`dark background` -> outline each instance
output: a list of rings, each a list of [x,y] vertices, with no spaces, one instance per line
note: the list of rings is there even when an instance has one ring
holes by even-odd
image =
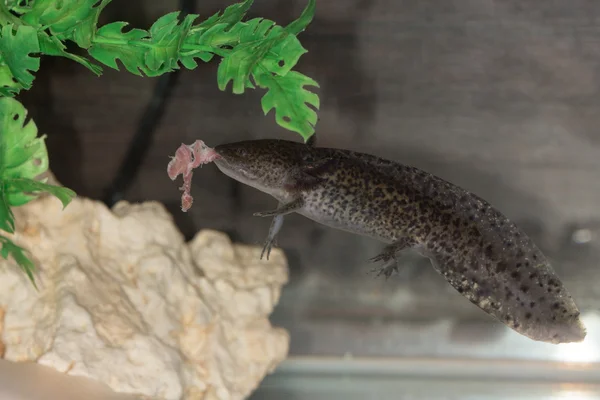
[[[549,256],[584,312],[596,312],[600,299],[598,262],[600,234],[600,3],[596,0],[547,1],[519,0],[318,0],[315,20],[299,38],[308,52],[295,68],[320,82],[321,107],[317,129],[320,145],[360,150],[418,166],[479,194],[521,225]],[[422,259],[408,259],[402,275],[385,282],[370,275],[368,261],[382,246],[372,241],[322,227],[297,215],[288,217],[278,240],[290,260],[291,281],[272,320],[292,331],[292,353],[389,355],[411,353],[451,354],[458,340],[488,340],[507,331],[457,294]],[[157,200],[164,203],[188,238],[203,228],[223,230],[235,240],[260,245],[268,232],[269,220],[252,217],[253,212],[274,207],[274,199],[230,180],[210,164],[194,174],[194,206],[187,214],[181,213],[178,186],[166,175],[166,165],[178,146],[202,138],[210,147],[220,143],[257,138],[301,138],[277,126],[273,115],[263,116],[260,104],[261,90],[238,95],[217,90],[217,59],[192,71],[182,71],[137,178],[124,199],[131,201]],[[52,169],[59,180],[82,196],[99,199],[114,178],[157,80],[107,69],[100,79],[70,60],[45,57],[32,90],[21,97],[47,140]],[[125,20],[135,27],[148,28],[159,16],[178,8],[176,0],[114,0],[103,14],[103,21]],[[300,15],[305,2],[266,0],[256,1],[248,17],[266,17],[285,25]],[[416,339],[419,333],[430,332],[433,323],[449,320],[454,327],[444,334],[444,348],[431,344],[441,338]],[[231,3],[216,0],[196,2],[197,11],[204,18]]]

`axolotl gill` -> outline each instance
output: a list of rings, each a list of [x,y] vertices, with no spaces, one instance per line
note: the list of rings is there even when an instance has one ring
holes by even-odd
[[[270,195],[278,201],[278,206],[271,211],[257,212],[255,216],[274,217],[262,252],[268,255],[286,214],[297,213],[326,226],[374,238],[386,243],[382,252],[370,260],[382,263],[380,272],[388,278],[397,268],[397,260],[403,251],[413,249],[431,260],[432,266],[457,291],[485,312],[519,333],[534,340],[557,344],[582,341],[587,334],[580,317],[580,311],[547,259],[527,235],[506,217],[482,198],[423,170],[367,154],[340,149],[317,147],[314,140],[304,143],[273,139],[238,142],[216,146],[214,161],[223,174]]]

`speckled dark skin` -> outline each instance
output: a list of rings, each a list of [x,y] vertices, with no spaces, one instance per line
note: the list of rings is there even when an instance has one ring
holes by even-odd
[[[254,215],[275,217],[265,247],[267,254],[283,222],[283,215],[296,212],[324,225],[378,239],[389,244],[375,260],[384,262],[382,273],[388,277],[396,268],[395,260],[402,250],[412,248],[431,259],[433,266],[460,293],[483,310],[516,331],[534,340],[555,343],[577,342],[583,340],[586,334],[578,308],[544,256],[532,241],[516,226],[484,200],[450,183],[419,169],[365,154],[280,140],[257,140],[216,146],[215,150],[221,157],[215,161],[219,169],[230,177],[271,195],[279,201],[279,209]]]

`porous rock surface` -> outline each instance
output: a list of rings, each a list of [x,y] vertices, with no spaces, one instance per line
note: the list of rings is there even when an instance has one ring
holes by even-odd
[[[223,233],[207,230],[201,231],[187,244],[162,205],[152,202],[139,204],[119,203],[111,211],[101,203],[77,197],[63,212],[60,202],[52,197],[43,197],[15,210],[17,233],[12,240],[31,251],[36,267],[37,292],[13,261],[0,260],[0,349],[5,359],[13,361],[33,360],[69,375],[85,376],[105,383],[116,392],[129,393],[155,399],[244,399],[287,356],[289,336],[285,330],[271,326],[268,317],[279,299],[281,289],[288,279],[286,259],[278,248],[273,251],[269,261],[259,259],[260,248],[234,244]]]

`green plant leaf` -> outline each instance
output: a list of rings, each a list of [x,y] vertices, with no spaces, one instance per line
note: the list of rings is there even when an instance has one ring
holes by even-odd
[[[15,245],[11,240],[5,237],[0,235],[0,254],[3,258],[8,260],[11,255],[21,269],[25,272],[36,289],[37,289],[34,278],[33,273],[35,270],[35,266],[31,260],[27,256],[24,249],[19,246]]]
[[[51,33],[61,40],[72,40],[81,47],[86,49],[90,47],[95,33],[100,13],[112,0],[64,0],[59,1],[53,0],[36,0],[33,4],[31,10],[22,17],[24,21],[31,25],[50,29]]]
[[[32,85],[35,76],[29,71],[38,71],[40,64],[40,60],[36,57],[32,57],[30,53],[39,53],[40,49],[36,30],[28,26],[17,26],[10,24],[2,27],[0,31],[0,62],[8,66],[11,74],[23,89],[29,89]]]
[[[47,170],[49,164],[47,151],[44,141],[44,137],[37,137],[37,127],[33,121],[26,122],[27,111],[21,103],[12,98],[2,97],[0,101],[0,179],[6,191],[6,181],[13,179],[33,179]],[[24,195],[16,197],[12,194],[6,192],[8,204],[13,205],[20,205],[32,200],[35,196]]]
[[[172,71],[179,68],[178,63],[182,46],[187,35],[194,21],[199,16],[194,14],[188,14],[180,24],[178,19],[180,12],[172,12],[158,19],[151,27],[149,31],[150,35],[148,42],[151,46],[146,53],[145,61],[145,65],[156,74],[160,74]]]
[[[19,179],[9,179],[4,181],[7,189],[9,205],[14,206],[22,205],[23,196],[27,193],[31,193],[34,197],[44,192],[46,192],[58,198],[63,203],[63,209],[69,204],[76,195],[76,193],[70,189],[63,187],[48,184],[43,182],[25,178]]]
[[[308,106],[318,109],[320,105],[318,96],[303,87],[308,85],[318,87],[315,81],[299,73],[290,71],[306,51],[295,36],[305,29],[312,20],[315,12],[315,0],[310,1],[299,18],[284,29],[271,21],[262,19],[254,19],[244,23],[240,22],[226,31],[225,26],[217,25],[206,31],[196,42],[210,46],[228,45],[232,46],[232,50],[224,56],[219,66],[217,79],[220,90],[225,90],[231,81],[233,94],[242,94],[246,88],[253,88],[251,78],[261,87],[269,89],[261,101],[265,115],[274,108],[276,112],[276,121],[280,126],[298,133],[306,140],[314,133],[314,127],[317,121],[317,113]]]
[[[320,101],[318,95],[305,89],[304,86],[310,86],[319,87],[316,81],[296,71],[292,71],[284,76],[274,75],[266,71],[262,73],[253,74],[257,83],[260,87],[268,88],[268,91],[263,97],[261,102],[263,111],[265,115],[274,108],[275,112],[276,121],[280,126],[298,133],[306,140],[314,133],[314,127],[317,121],[317,115],[315,111],[308,106],[311,105],[317,109],[320,107]]]
[[[88,50],[89,54],[95,59],[113,69],[119,70],[116,60],[120,60],[127,70],[135,75],[142,76],[142,72],[147,74],[152,72],[145,67],[145,57],[147,48],[136,44],[135,42],[148,37],[148,33],[144,30],[138,29],[133,29],[124,33],[121,30],[129,24],[125,22],[113,22],[102,27],[98,30],[93,44]]]
[[[232,92],[239,95],[244,92],[251,73],[260,64],[264,62],[263,68],[275,73],[283,73],[289,71],[297,62],[300,56],[307,51],[300,44],[295,36],[286,34],[283,28],[275,25],[273,21],[257,18],[244,23],[239,23],[239,42],[223,59],[218,68],[217,80],[220,90],[225,90],[229,82],[232,81]]]

